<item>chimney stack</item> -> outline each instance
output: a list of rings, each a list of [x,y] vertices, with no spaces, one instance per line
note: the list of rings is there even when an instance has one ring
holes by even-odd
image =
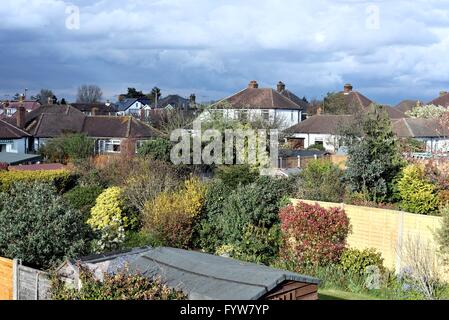
[[[321,115],[322,113],[322,108],[320,105],[317,109],[317,115]]]
[[[446,91],[440,91],[440,97],[447,95],[449,93]]]
[[[188,108],[189,108],[189,107],[193,109],[194,108],[196,107],[196,96],[195,94],[191,94],[190,96],[190,100]]]
[[[282,93],[284,90],[285,92],[286,86],[281,80],[277,85],[277,91],[280,93]]]
[[[249,83],[248,88],[253,89],[258,89],[259,87],[258,82],[254,80],[253,80]]]
[[[349,93],[353,91],[353,86],[350,84],[345,84],[344,89],[344,93]]]
[[[20,105],[17,110],[17,117],[16,115],[17,127],[19,127],[20,129],[24,129],[25,127],[25,120],[26,110],[24,106],[22,105]]]
[[[92,116],[96,116],[99,110],[97,107],[94,107],[94,109],[93,107],[91,111],[92,115]]]
[[[53,98],[52,97],[48,97],[47,101],[48,103],[48,105],[53,105]]]

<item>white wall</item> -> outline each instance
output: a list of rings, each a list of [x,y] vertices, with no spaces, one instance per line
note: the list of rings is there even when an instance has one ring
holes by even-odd
[[[338,148],[338,141],[337,136],[328,134],[295,134],[291,137],[300,139],[304,139],[304,148],[306,149],[312,145],[316,144],[318,140],[319,141],[322,141],[324,147],[326,151],[331,152],[336,152]]]
[[[434,138],[422,138],[416,139],[423,142],[426,144],[426,152],[437,152],[435,153],[444,152],[449,152],[449,139],[445,138],[436,137]]]
[[[240,112],[244,111],[248,111],[248,116],[250,120],[252,119],[261,118],[268,112],[269,117],[269,121],[273,121],[274,119],[278,119],[282,121],[282,129],[289,128],[301,122],[302,115],[302,111],[298,110],[290,110],[268,109],[219,109],[217,110],[210,110],[210,112],[223,112],[223,117],[233,120],[237,120]],[[208,118],[208,111],[207,111],[200,115],[200,119],[204,121]]]
[[[12,143],[7,143],[6,146],[6,152],[9,153],[22,153],[20,154],[26,153],[27,139],[28,138],[24,138],[20,139],[16,139],[12,140],[11,139]]]

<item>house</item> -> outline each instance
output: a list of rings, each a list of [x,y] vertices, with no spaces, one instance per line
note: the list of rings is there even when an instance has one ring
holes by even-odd
[[[331,152],[335,152],[340,148],[339,137],[340,129],[345,125],[350,123],[354,118],[352,115],[330,115],[325,114],[321,115],[317,115],[310,117],[304,121],[286,130],[288,137],[287,139],[291,146],[296,149],[306,149],[313,145],[318,145],[323,146],[326,151]]]
[[[41,157],[29,153],[33,150],[33,137],[23,129],[24,118],[26,112],[24,107],[19,107],[17,114],[17,123],[13,124],[4,120],[0,120],[0,163],[5,163],[11,165],[26,163],[32,163],[39,160]]]
[[[13,116],[17,111],[20,106],[23,106],[27,112],[30,112],[40,107],[41,105],[39,101],[37,100],[21,100],[17,101],[6,101],[1,103],[0,114],[1,115],[5,115],[3,116],[9,117]]]
[[[433,100],[426,104],[429,105],[442,106],[446,108],[448,108],[449,106],[449,92],[445,91],[441,91],[439,97]]]
[[[79,278],[78,262],[92,270],[97,277],[101,277],[104,272],[114,273],[126,267],[128,272],[142,275],[151,279],[158,279],[171,288],[183,291],[190,300],[317,300],[319,280],[314,278],[282,270],[274,269],[266,266],[234,260],[230,258],[217,256],[194,251],[160,247],[161,248],[142,248],[120,253],[83,258],[78,261],[71,260],[62,265],[57,272],[65,281],[79,287],[80,283]]]
[[[272,121],[276,120],[282,123],[281,128],[287,128],[301,122],[305,109],[304,100],[299,104],[294,102],[290,98],[302,100],[286,90],[284,84],[278,85],[277,89],[267,88],[259,88],[257,81],[250,81],[248,87],[239,92],[212,105],[210,112],[214,113],[229,119],[244,121],[261,118],[267,121]],[[203,118],[207,118],[208,114],[203,114]]]
[[[432,153],[445,153],[449,152],[449,129],[448,124],[438,119],[407,118],[406,118],[402,119],[393,120],[392,124],[393,126],[393,130],[399,138],[412,138],[424,142],[426,146],[426,152]]]
[[[178,95],[169,95],[157,101],[157,107],[155,103],[152,104],[152,108],[155,109],[159,109],[159,108],[171,110],[185,110],[194,109],[196,106],[196,98],[195,94],[192,94],[189,99],[184,98]]]
[[[34,141],[33,150],[37,150],[49,140],[60,136],[66,133],[84,133],[95,140],[95,150],[97,154],[118,154],[126,152],[130,152],[134,153],[136,148],[145,141],[160,135],[160,132],[137,119],[131,116],[86,116],[84,113],[73,107],[68,105],[47,105],[39,108],[25,115],[24,130],[32,136]]]
[[[88,116],[97,115],[111,115],[109,116],[116,115],[116,114],[118,110],[116,105],[109,102],[105,102],[107,103],[71,103],[70,106],[71,106],[82,112],[86,115]]]
[[[127,98],[121,101],[120,101],[116,104],[117,108],[117,115],[123,116],[128,115],[140,118],[142,114],[142,110],[143,110],[147,113],[152,107],[152,103],[149,99],[143,98]]]
[[[404,114],[407,112],[412,110],[416,107],[422,106],[422,103],[418,100],[404,100],[394,107],[394,109],[398,110],[404,113]]]
[[[286,130],[288,136],[287,140],[294,148],[301,149],[306,149],[312,145],[322,145],[326,151],[335,152],[341,147],[339,135],[342,127],[346,126],[354,120],[354,117],[350,115],[316,115]],[[416,139],[425,143],[427,151],[432,153],[449,152],[449,126],[438,119],[401,118],[399,119],[391,119],[392,129],[398,138],[411,138]]]

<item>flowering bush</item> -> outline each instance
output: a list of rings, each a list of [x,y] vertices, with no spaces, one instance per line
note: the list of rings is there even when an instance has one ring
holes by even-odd
[[[324,265],[329,263],[338,262],[342,253],[346,246],[346,239],[350,231],[350,227],[349,220],[344,211],[337,208],[325,209],[318,205],[309,205],[301,202],[296,206],[291,205],[281,209],[280,215],[283,238],[283,245],[281,249],[281,255],[284,260],[292,260],[298,268],[308,265]]]
[[[1,191],[8,191],[13,183],[18,182],[24,182],[28,183],[36,181],[47,182],[53,182],[59,192],[63,190],[72,182],[73,178],[69,170],[41,170],[39,171],[0,171],[0,185]]]
[[[147,202],[144,209],[144,229],[152,234],[154,238],[165,245],[182,248],[186,248],[190,245],[193,235],[193,223],[200,214],[204,204],[206,191],[206,187],[196,177],[186,181],[183,188],[175,192],[163,192],[157,196],[154,200]]]
[[[406,115],[413,118],[437,119],[438,119],[449,113],[448,109],[442,106],[428,105],[424,106],[418,106],[409,111],[406,112]]]

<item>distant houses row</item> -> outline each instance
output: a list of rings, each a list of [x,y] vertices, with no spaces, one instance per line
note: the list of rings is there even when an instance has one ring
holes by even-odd
[[[124,99],[116,103],[98,103],[94,104],[78,103],[66,105],[55,105],[50,100],[48,105],[42,106],[36,101],[14,101],[3,104],[0,114],[0,162],[15,164],[35,159],[37,150],[47,141],[67,132],[84,133],[96,140],[95,151],[99,154],[118,154],[124,152],[126,143],[126,152],[134,152],[142,142],[160,135],[159,131],[147,123],[157,110],[197,110],[198,106],[194,93],[188,99],[177,95],[171,95],[161,99],[156,103],[144,98]],[[299,150],[306,149],[313,145],[322,145],[327,152],[336,152],[340,146],[338,137],[339,129],[352,119],[353,115],[334,115],[326,114],[326,105],[312,105],[289,90],[283,82],[278,82],[275,88],[260,88],[258,82],[253,80],[242,90],[211,105],[208,111],[229,119],[245,121],[258,118],[268,121],[280,120],[280,129],[285,130],[288,141],[293,148]],[[449,151],[449,131],[447,126],[436,120],[418,119],[407,117],[406,112],[417,106],[422,104],[418,101],[409,100],[401,102],[397,107],[384,106],[390,118],[394,132],[401,138],[414,138],[424,142],[428,152]],[[364,112],[375,105],[373,101],[354,89],[348,83],[339,94],[346,104]],[[441,92],[439,97],[428,103],[449,108],[449,93]]]

